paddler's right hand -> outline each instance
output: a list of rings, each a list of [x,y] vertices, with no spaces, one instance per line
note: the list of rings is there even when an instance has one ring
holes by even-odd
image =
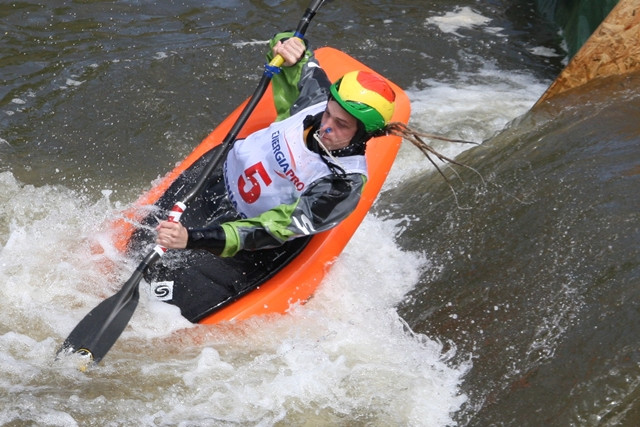
[[[169,249],[182,249],[186,248],[188,239],[188,232],[186,228],[179,223],[167,221],[162,221],[156,229],[158,234],[156,240],[157,244]]]
[[[295,38],[290,38],[283,41],[278,41],[273,47],[272,51],[274,57],[279,54],[284,58],[284,66],[291,66],[296,64],[303,56],[306,50],[306,46],[302,40],[294,37]]]

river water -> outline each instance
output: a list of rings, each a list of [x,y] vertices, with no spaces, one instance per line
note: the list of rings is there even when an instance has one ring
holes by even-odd
[[[380,198],[312,300],[285,316],[253,319],[233,325],[193,326],[173,308],[146,298],[145,290],[130,326],[100,365],[81,373],[73,359],[54,361],[56,348],[89,310],[117,290],[135,267],[110,247],[104,222],[127,207],[206,136],[219,120],[254,90],[260,76],[266,40],[277,31],[294,27],[308,3],[288,0],[136,1],[0,0],[0,295],[0,424],[51,426],[365,425],[369,426],[522,425],[637,425],[640,419],[639,203],[639,76],[610,79],[561,97],[528,112],[562,68],[566,57],[557,28],[539,18],[531,0],[342,1],[325,4],[308,29],[310,43],[340,48],[405,87],[412,102],[411,124],[426,131],[484,143],[476,148],[437,143],[437,148],[476,170],[458,168],[460,180],[445,166],[451,189],[416,148],[404,143]],[[97,242],[107,250],[98,256],[91,249]]]

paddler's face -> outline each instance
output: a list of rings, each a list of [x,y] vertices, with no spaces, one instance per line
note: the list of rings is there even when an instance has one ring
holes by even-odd
[[[351,140],[356,133],[358,128],[357,123],[357,119],[351,115],[345,110],[334,100],[330,100],[327,105],[322,117],[319,133],[322,142],[328,150],[336,150],[348,146]]]

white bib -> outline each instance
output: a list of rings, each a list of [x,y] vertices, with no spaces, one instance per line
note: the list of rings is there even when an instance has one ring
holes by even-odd
[[[250,218],[283,204],[290,204],[296,201],[305,190],[316,180],[332,173],[319,154],[311,151],[305,146],[303,121],[305,117],[324,111],[326,102],[309,107],[282,121],[273,123],[268,127],[249,135],[246,139],[236,141],[228,155],[224,167],[224,172],[228,195],[235,208],[243,217]],[[348,173],[360,173],[367,176],[366,159],[363,155],[339,157],[340,166]]]

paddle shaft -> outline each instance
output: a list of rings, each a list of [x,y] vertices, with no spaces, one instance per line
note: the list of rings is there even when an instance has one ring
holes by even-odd
[[[125,328],[133,314],[137,305],[139,297],[138,287],[145,271],[159,260],[167,249],[157,244],[153,250],[149,252],[139,264],[130,278],[115,295],[103,301],[82,319],[70,334],[58,351],[69,350],[89,356],[93,363],[98,363],[110,349]],[[210,175],[226,157],[239,133],[263,96],[274,74],[279,72],[284,60],[279,54],[270,63],[265,65],[265,70],[257,87],[236,121],[222,142],[220,148],[205,168],[192,188],[180,201],[176,202],[169,215],[169,221],[178,222],[182,213],[190,202],[201,193]],[[297,27],[294,36],[299,38],[303,37],[311,20],[324,2],[329,0],[313,0],[311,4],[306,10]]]
[[[199,195],[212,172],[217,168],[226,157],[239,133],[263,96],[274,74],[279,72],[279,67],[283,64],[284,60],[281,55],[276,55],[265,67],[262,77],[256,89],[234,124],[223,140],[221,148],[217,152],[202,172],[198,180],[189,192],[185,194],[181,200],[174,205],[172,212],[179,210],[183,211],[190,202]],[[294,34],[295,37],[302,38],[304,35],[312,19],[325,0],[314,0],[306,10],[302,17]],[[138,267],[143,271],[157,262],[167,249],[157,245],[142,261]]]

